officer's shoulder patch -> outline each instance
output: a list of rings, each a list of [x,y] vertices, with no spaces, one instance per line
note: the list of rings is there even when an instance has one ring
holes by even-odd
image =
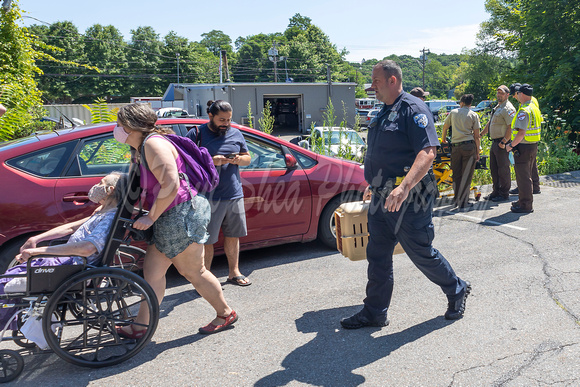
[[[422,113],[420,114],[416,114],[413,118],[415,123],[421,128],[426,128],[429,122],[427,115]]]
[[[515,116],[516,112],[515,110],[510,110],[509,112],[508,110],[508,115],[513,118]]]
[[[517,119],[519,120],[523,120],[527,117],[527,113],[522,111],[523,112],[518,113]]]

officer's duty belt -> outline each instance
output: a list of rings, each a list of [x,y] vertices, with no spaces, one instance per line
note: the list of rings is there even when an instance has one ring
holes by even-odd
[[[384,199],[386,199],[392,191],[402,183],[404,176],[400,177],[392,178],[387,179],[386,183],[381,187],[376,187],[370,186],[369,188],[372,193],[380,196]],[[427,189],[435,187],[434,189],[436,192],[436,182],[433,171],[431,168],[424,177],[417,184],[412,190],[417,192]]]
[[[474,140],[467,140],[469,141],[465,141],[456,143],[452,143],[452,146],[457,146],[465,144],[474,143]]]

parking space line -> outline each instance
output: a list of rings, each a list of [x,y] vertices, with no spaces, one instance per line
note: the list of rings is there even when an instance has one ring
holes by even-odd
[[[506,227],[515,229],[521,231],[525,231],[528,229],[508,224],[506,224],[490,220],[478,218],[476,217],[465,215],[466,214],[457,213],[450,211],[445,211],[446,214],[453,215],[465,218],[471,220],[475,221],[480,224],[488,224]]]

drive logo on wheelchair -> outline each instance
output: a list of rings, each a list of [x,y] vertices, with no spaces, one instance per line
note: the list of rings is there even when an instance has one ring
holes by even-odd
[[[36,274],[53,273],[54,272],[54,268],[39,268],[34,271],[35,275]]]

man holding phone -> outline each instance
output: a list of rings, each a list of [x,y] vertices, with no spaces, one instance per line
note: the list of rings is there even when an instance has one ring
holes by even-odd
[[[208,110],[209,122],[189,131],[187,136],[199,146],[207,148],[219,173],[219,184],[214,190],[206,194],[212,209],[211,219],[207,229],[210,236],[205,245],[204,259],[206,268],[210,269],[214,254],[214,245],[218,240],[220,227],[224,235],[224,249],[228,260],[229,272],[227,282],[241,286],[247,286],[251,284],[250,280],[239,271],[239,238],[247,235],[246,221],[242,185],[238,167],[250,165],[251,159],[243,135],[238,129],[231,127],[232,107],[226,100],[208,101]]]

